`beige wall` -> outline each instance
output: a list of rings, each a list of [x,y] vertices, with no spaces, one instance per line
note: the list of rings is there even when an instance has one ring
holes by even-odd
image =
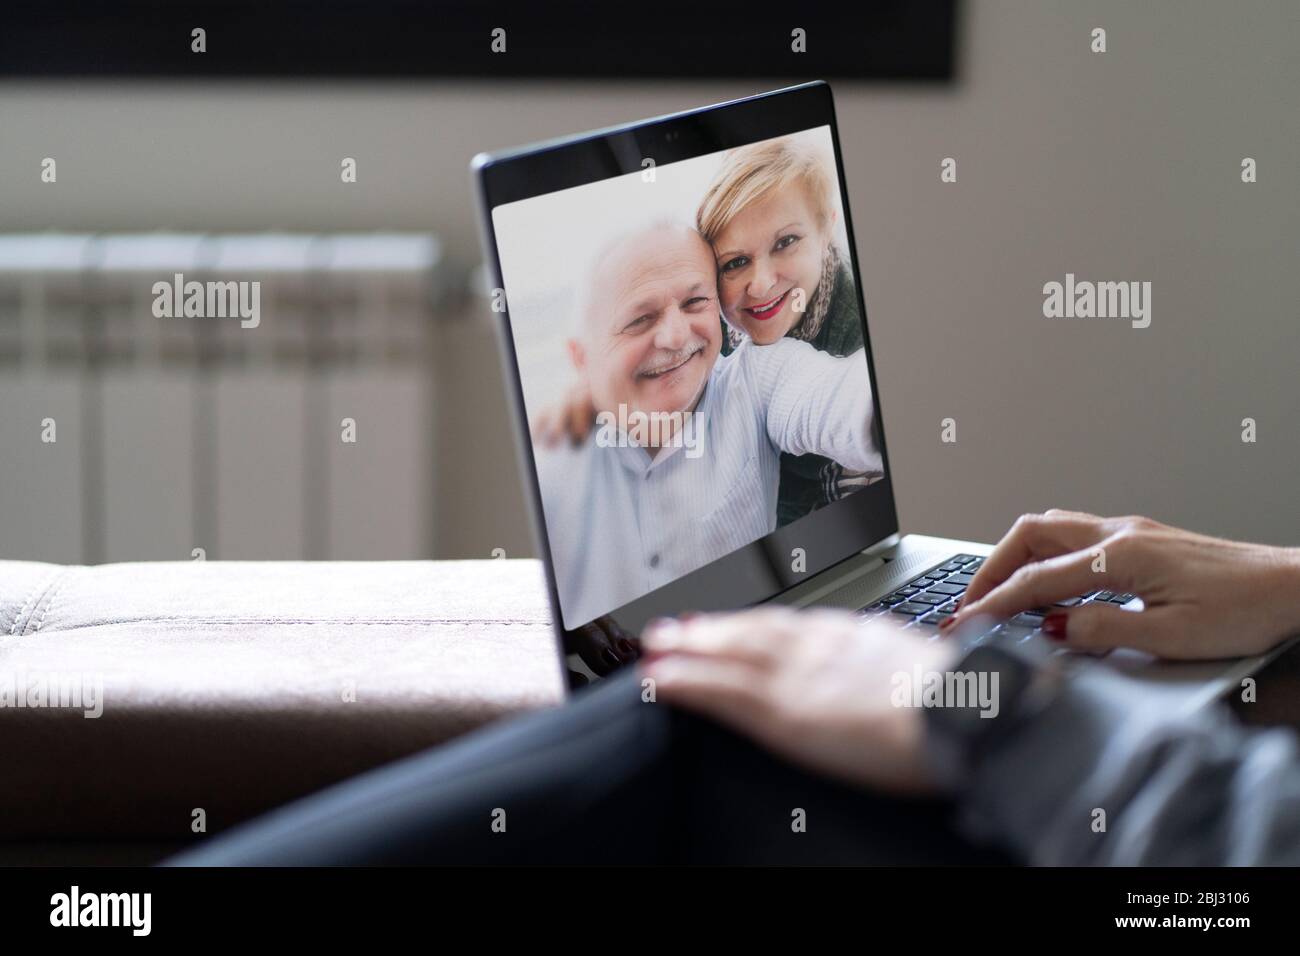
[[[901,518],[905,529],[991,539],[1020,511],[1059,505],[1109,512],[1137,511],[1227,535],[1300,543],[1299,306],[1294,290],[1300,222],[1297,184],[1300,5],[1284,2],[1043,3],[978,1],[965,5],[959,82],[952,87],[836,86],[841,133]],[[118,84],[0,84],[0,229],[433,229],[466,268],[479,258],[466,163],[474,152],[753,93],[773,84],[743,83]],[[479,316],[449,317],[442,373],[437,553],[471,555],[528,548],[491,336]],[[1143,331],[1115,322],[1052,322],[1042,317],[1042,284],[1068,272],[1090,279],[1139,279],[1153,282],[1153,323]],[[58,159],[58,186],[40,185],[37,168],[44,155]],[[1242,185],[1238,165],[1244,155],[1258,159],[1259,183]],[[358,158],[359,184],[339,184],[339,159]],[[958,183],[940,184],[939,161],[949,155],[958,160]],[[1109,52],[1089,53],[1089,30],[1107,28]],[[958,443],[940,443],[940,420],[957,419]],[[1259,442],[1242,444],[1240,421],[1258,419]]]

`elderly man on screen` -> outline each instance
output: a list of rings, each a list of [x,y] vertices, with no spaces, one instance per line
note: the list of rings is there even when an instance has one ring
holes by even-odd
[[[591,389],[598,425],[579,448],[536,449],[542,500],[565,626],[574,629],[771,532],[775,528],[780,452],[821,454],[853,470],[880,473],[882,460],[873,440],[873,408],[867,364],[861,352],[839,359],[789,338],[762,347],[747,340],[728,356],[720,358],[721,330],[715,259],[706,242],[689,226],[666,223],[633,232],[608,244],[596,257],[581,298],[578,336],[569,342],[570,358]]]

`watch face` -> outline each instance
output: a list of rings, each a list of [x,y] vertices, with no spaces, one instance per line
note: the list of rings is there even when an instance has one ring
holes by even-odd
[[[1014,705],[1032,680],[1034,672],[1032,665],[1006,649],[993,645],[979,645],[961,658],[945,676],[945,686],[934,716],[941,723],[965,735],[990,730],[1000,716],[1009,715],[1014,709]]]

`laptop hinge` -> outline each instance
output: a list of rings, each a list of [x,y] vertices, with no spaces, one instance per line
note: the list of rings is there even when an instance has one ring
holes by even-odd
[[[848,582],[868,574],[882,567],[892,559],[892,553],[901,540],[899,534],[893,534],[867,549],[815,577],[811,580],[795,587],[772,599],[771,603],[798,606],[804,606],[840,589]]]

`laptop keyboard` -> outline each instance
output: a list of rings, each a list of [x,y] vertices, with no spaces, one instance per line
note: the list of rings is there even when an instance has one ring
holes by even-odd
[[[908,628],[937,637],[939,624],[954,613],[957,602],[985,560],[981,556],[958,554],[922,573],[881,600],[861,609],[859,613],[865,618],[888,617]],[[1021,613],[1008,621],[995,625],[987,634],[1000,634],[1024,641],[1040,636],[1040,624],[1052,608],[1038,607]],[[1119,607],[1133,600],[1136,595],[1100,590],[1085,595],[1056,602],[1056,607],[1066,608],[1092,603],[1105,603]]]

